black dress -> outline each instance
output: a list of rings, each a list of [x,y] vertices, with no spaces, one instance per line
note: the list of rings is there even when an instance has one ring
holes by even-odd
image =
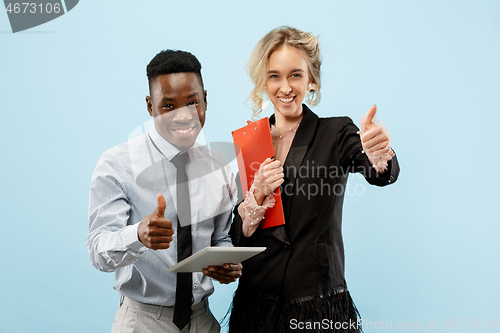
[[[257,229],[251,237],[245,237],[242,232],[242,222],[236,207],[230,235],[235,246],[262,246],[267,248],[264,252],[243,262],[243,272],[233,299],[229,327],[230,333],[297,332],[302,328],[310,332],[358,332],[356,323],[359,315],[349,294],[344,276],[344,251],[341,231],[342,208],[348,173],[360,171],[371,185],[384,186],[395,182],[399,173],[399,166],[395,155],[389,163],[387,172],[379,176],[362,150],[357,126],[347,117],[320,118],[303,104],[303,118],[298,128],[284,164],[285,180],[281,187],[286,225],[265,229]],[[274,115],[269,122],[274,124]]]

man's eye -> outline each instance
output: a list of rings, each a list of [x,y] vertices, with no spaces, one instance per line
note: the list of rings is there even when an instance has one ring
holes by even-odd
[[[166,104],[161,107],[166,108],[170,109],[173,108],[173,105],[171,104]]]
[[[196,105],[200,103],[197,101],[191,101],[191,103],[190,101],[188,105]]]

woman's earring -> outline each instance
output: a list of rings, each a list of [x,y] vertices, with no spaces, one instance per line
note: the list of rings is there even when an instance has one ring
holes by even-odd
[[[263,88],[267,91],[263,94],[262,95],[262,99],[264,99],[267,94],[267,100],[264,102],[262,102],[261,110],[263,111],[267,108],[269,107],[270,103],[270,101],[268,97],[267,87],[265,87]]]
[[[311,105],[311,93],[313,90],[312,83],[309,83],[307,86],[307,95],[305,101],[307,104]]]
[[[307,87],[307,91],[308,91],[306,99],[306,103],[310,105],[316,105],[319,103],[320,97],[320,93],[317,84],[310,82]],[[312,94],[312,98],[311,100],[311,96]]]

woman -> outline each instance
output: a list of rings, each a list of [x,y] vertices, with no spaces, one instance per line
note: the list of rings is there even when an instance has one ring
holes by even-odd
[[[251,96],[254,102],[254,116],[261,111],[264,94],[274,106],[275,113],[270,119],[275,158],[264,161],[255,175],[255,179],[245,199],[236,209],[231,235],[236,246],[265,246],[266,251],[244,262],[242,276],[234,296],[230,321],[230,332],[285,332],[306,329],[318,331],[357,332],[357,311],[351,299],[344,277],[344,255],[341,227],[343,197],[349,172],[361,172],[370,184],[384,186],[396,181],[399,171],[398,163],[391,148],[388,134],[372,121],[377,107],[370,109],[359,130],[348,117],[319,118],[303,103],[304,99],[313,105],[319,103],[320,89],[320,58],[317,37],[289,27],[280,27],[267,34],[254,49],[248,65],[249,73],[255,85]],[[267,208],[273,206],[275,200],[270,194],[281,185],[285,225],[266,229],[258,228]]]

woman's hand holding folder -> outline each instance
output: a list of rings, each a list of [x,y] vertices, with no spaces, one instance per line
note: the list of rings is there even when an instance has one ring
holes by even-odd
[[[255,175],[253,186],[254,189],[253,193],[258,205],[262,205],[262,203],[266,196],[272,193],[284,182],[284,178],[283,167],[281,166],[281,162],[277,160],[273,157],[274,158],[268,158],[260,165],[259,169]]]

